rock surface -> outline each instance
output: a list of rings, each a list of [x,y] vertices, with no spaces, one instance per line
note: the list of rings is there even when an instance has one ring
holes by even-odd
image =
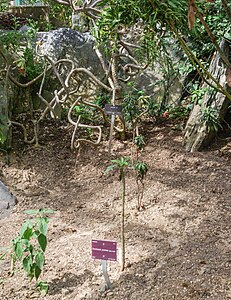
[[[202,104],[195,104],[190,116],[186,125],[185,132],[184,143],[186,150],[192,152],[200,150],[204,147],[210,144],[210,143],[215,137],[217,132],[212,127],[216,126],[219,128],[227,111],[229,104],[228,98],[225,95],[218,92],[214,92],[214,89],[210,87],[207,83],[204,83],[202,88],[206,88],[206,92],[204,95]],[[227,83],[227,68],[224,64],[219,54],[217,53],[211,63],[209,68],[209,72],[219,81],[220,85],[226,87],[230,93],[230,88]],[[229,43],[223,40],[220,46],[228,58],[231,51],[230,48]],[[204,117],[205,113],[210,111],[213,113],[213,123],[206,123]]]
[[[11,207],[15,205],[16,205],[17,201],[16,197],[14,196],[4,184],[1,180],[0,183],[0,216],[3,212],[3,210],[9,209]]]
[[[38,33],[38,41],[41,45],[39,49],[41,55],[45,55],[54,61],[61,59],[70,59],[75,63],[77,67],[84,67],[93,72],[96,76],[102,74],[102,69],[98,57],[93,49],[94,45],[94,38],[88,33],[81,33],[75,30],[68,28],[59,28],[59,29],[47,32],[42,32]]]

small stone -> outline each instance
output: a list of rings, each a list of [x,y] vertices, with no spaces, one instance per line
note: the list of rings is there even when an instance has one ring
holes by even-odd
[[[63,287],[61,291],[63,296],[67,295],[69,292],[69,290],[64,288]]]
[[[142,274],[137,274],[134,276],[140,277],[144,277],[146,275]]]

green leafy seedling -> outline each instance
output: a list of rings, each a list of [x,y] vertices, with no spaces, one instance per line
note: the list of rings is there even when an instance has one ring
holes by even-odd
[[[136,172],[136,181],[138,189],[138,198],[137,209],[140,210],[144,208],[143,202],[144,184],[144,180],[148,171],[148,166],[145,162],[141,161],[138,161],[134,166],[134,168]]]
[[[15,264],[17,261],[20,262],[29,279],[32,280],[35,278],[36,282],[36,286],[41,293],[42,294],[46,294],[48,290],[48,284],[44,281],[40,281],[38,280],[42,272],[43,267],[45,263],[45,251],[47,247],[47,231],[49,220],[50,219],[46,216],[54,211],[47,209],[41,209],[37,210],[27,210],[23,213],[30,215],[34,215],[36,219],[27,219],[21,226],[19,234],[16,238],[11,241],[12,245],[0,256],[0,260],[3,259],[10,251],[11,259],[11,273],[14,274]]]
[[[40,291],[41,295],[46,295],[48,291],[49,287],[47,282],[43,281],[37,281],[37,284],[36,285],[38,290]]]
[[[144,148],[145,144],[144,136],[143,135],[139,135],[135,137],[134,142],[138,149],[141,150]]]

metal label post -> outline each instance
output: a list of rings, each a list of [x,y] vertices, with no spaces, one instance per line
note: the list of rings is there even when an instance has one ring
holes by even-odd
[[[109,276],[107,272],[107,260],[112,261],[116,261],[117,259],[117,243],[113,241],[101,240],[92,240],[92,258],[97,259],[101,259],[102,263],[102,269],[105,281],[104,286],[100,289],[102,293],[103,292],[109,289],[112,289],[112,285],[110,281]]]
[[[115,115],[122,115],[122,106],[120,105],[114,105],[106,104],[105,107],[105,113],[109,115],[111,115],[111,123],[110,130],[109,143],[109,147],[108,151],[110,155],[111,152],[112,142],[113,136],[113,132],[115,120]]]
[[[109,289],[112,289],[112,285],[110,281],[109,276],[107,272],[107,260],[102,260],[102,269],[105,280],[105,284],[104,287],[101,288],[102,293],[103,292]]]

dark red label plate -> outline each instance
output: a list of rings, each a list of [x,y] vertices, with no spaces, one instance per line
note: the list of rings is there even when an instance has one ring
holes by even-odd
[[[92,258],[97,259],[105,260],[116,261],[117,259],[117,255],[116,250],[117,246],[116,242],[112,241],[100,240],[92,240]]]

